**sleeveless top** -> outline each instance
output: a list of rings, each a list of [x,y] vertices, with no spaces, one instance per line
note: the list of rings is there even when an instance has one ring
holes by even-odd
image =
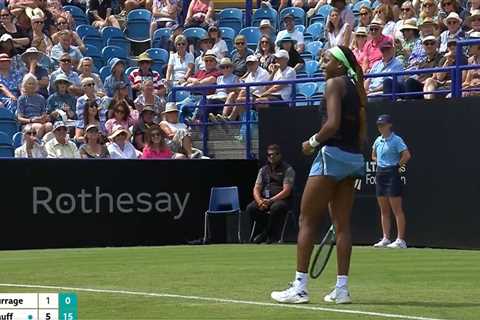
[[[341,111],[340,126],[335,135],[326,141],[323,145],[337,147],[344,151],[352,153],[361,153],[361,148],[358,135],[360,124],[360,98],[354,83],[348,76],[342,76],[345,83],[345,93],[341,101]],[[324,99],[322,114],[323,114],[322,125],[327,121],[326,102]]]
[[[210,3],[203,3],[202,1],[198,0],[196,0],[194,3],[192,8],[193,14],[200,13],[204,13],[206,14],[208,10],[209,4]]]

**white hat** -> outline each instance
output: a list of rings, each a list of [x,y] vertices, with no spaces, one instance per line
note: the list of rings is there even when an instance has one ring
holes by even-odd
[[[470,22],[473,17],[475,17],[480,16],[480,9],[473,9],[472,11],[471,9],[470,15],[467,19],[468,22]]]
[[[168,102],[166,105],[165,111],[162,112],[162,114],[164,114],[174,112],[179,112],[179,111],[175,102]]]
[[[288,60],[289,58],[289,54],[286,50],[282,49],[278,51],[274,54],[275,59],[276,58],[284,58]]]
[[[43,20],[45,17],[45,15],[43,11],[39,8],[34,8],[27,7],[25,10],[26,15],[33,21],[34,20],[39,20],[39,19]]]
[[[249,62],[258,62],[258,57],[255,55],[250,55],[248,56],[247,56],[246,60],[247,64]]]
[[[476,31],[472,32],[471,32],[469,36],[469,38],[480,38],[480,32]]]
[[[261,20],[259,27],[261,28],[263,27],[267,27],[272,28],[272,26],[270,20],[266,19],[262,19],[264,20]]]
[[[0,38],[0,42],[5,42],[9,40],[13,40],[13,38],[10,34],[7,33],[3,34]]]
[[[426,42],[427,41],[433,41],[437,42],[437,38],[435,36],[431,35],[427,36],[423,38],[422,39],[422,43]]]
[[[221,59],[219,63],[219,66],[228,65],[234,65],[230,58],[226,57],[225,57]]]
[[[373,25],[385,26],[384,25],[384,24],[383,20],[376,16],[375,16],[371,22],[370,21],[370,26]]]
[[[356,35],[363,35],[367,36],[368,35],[368,31],[366,27],[359,26],[354,33]]]
[[[207,58],[214,58],[218,63],[218,60],[216,54],[213,50],[210,49],[206,51],[203,57],[203,61],[204,60]]]
[[[44,53],[40,51],[35,47],[30,47],[32,48],[28,48],[21,56],[22,60],[26,63],[27,63],[26,59],[33,57],[31,56],[36,56],[37,62],[39,62],[42,60],[47,58],[47,57]]]
[[[456,20],[460,23],[462,23],[463,20],[460,17],[456,12],[450,12],[449,14],[443,21],[444,24],[447,25],[447,21],[452,19]]]
[[[127,136],[127,141],[130,137],[130,132],[122,126],[120,125],[114,125],[113,129],[112,127],[112,131],[111,135],[108,137],[111,141],[112,140],[117,136],[122,133],[125,133]]]

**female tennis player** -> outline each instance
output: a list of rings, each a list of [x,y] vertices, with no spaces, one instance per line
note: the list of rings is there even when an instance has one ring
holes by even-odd
[[[402,183],[400,175],[400,171],[406,163],[410,160],[411,156],[409,151],[402,138],[392,132],[392,121],[389,115],[385,114],[378,117],[376,124],[381,135],[375,140],[372,150],[372,160],[376,161],[376,190],[377,200],[380,208],[383,238],[373,246],[378,247],[399,248],[403,249],[407,248],[405,240],[405,232],[406,224],[405,215],[402,206]],[[393,211],[396,220],[397,230],[397,239],[392,243],[390,239],[391,219],[391,211]]]
[[[337,46],[327,51],[323,65],[327,77],[325,94],[326,114],[321,129],[302,145],[304,154],[312,155],[317,147],[321,147],[313,163],[304,191],[301,203],[300,224],[297,246],[297,271],[293,282],[285,291],[272,291],[271,296],[275,301],[283,303],[307,303],[309,299],[307,287],[309,261],[320,224],[328,208],[336,231],[337,257],[337,280],[335,289],[323,298],[327,302],[334,302],[338,304],[352,303],[348,288],[348,279],[351,251],[351,237],[350,218],[354,197],[354,179],[363,175],[365,167],[364,158],[361,151],[366,139],[366,95],[363,84],[363,72],[351,50],[343,46]]]

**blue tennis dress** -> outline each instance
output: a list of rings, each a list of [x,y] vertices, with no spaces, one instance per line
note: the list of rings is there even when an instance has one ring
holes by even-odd
[[[331,146],[324,146],[319,151],[311,167],[309,176],[328,176],[333,178],[337,181],[340,181],[348,177],[358,178],[364,176],[365,172],[365,162],[363,154],[359,153],[352,153],[344,151],[337,147]]]

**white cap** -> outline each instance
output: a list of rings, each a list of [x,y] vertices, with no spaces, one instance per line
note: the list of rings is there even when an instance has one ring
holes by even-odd
[[[264,20],[261,20],[259,27],[261,27],[259,28],[267,26],[271,28],[272,28],[272,26],[270,20],[266,19],[262,19]]]
[[[286,50],[282,49],[278,51],[274,54],[275,58],[282,58],[289,59],[289,54]]]
[[[246,62],[258,62],[258,59],[256,55],[249,55],[248,57],[247,55]]]
[[[427,41],[433,41],[437,42],[437,38],[435,36],[431,35],[427,36],[423,38],[422,39],[422,43],[426,42]]]
[[[447,25],[447,21],[452,19],[456,20],[460,23],[462,23],[463,20],[462,20],[458,14],[459,13],[454,12],[450,12],[448,16],[443,20],[444,24]]]
[[[5,42],[9,40],[13,40],[13,38],[10,34],[7,33],[3,34],[0,38],[0,42]]]

